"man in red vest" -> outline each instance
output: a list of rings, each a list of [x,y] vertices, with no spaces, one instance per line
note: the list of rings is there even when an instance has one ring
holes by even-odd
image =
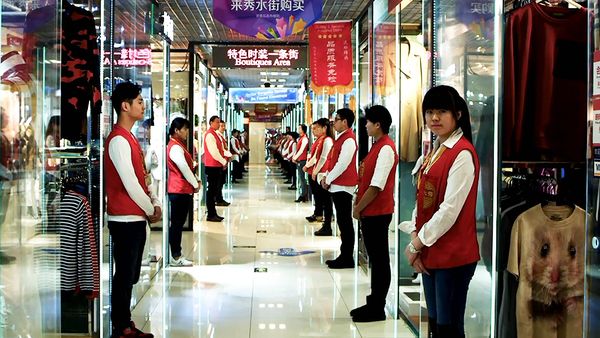
[[[326,263],[330,269],[334,269],[351,268],[355,267],[354,257],[354,231],[352,217],[352,200],[354,192],[358,183],[358,178],[356,162],[357,146],[355,134],[351,128],[355,118],[354,112],[347,108],[342,108],[337,111],[333,126],[338,133],[328,160],[328,170],[321,182],[323,188],[330,191],[336,211],[336,219],[340,230],[341,240],[340,255],[334,260],[327,260]]]
[[[232,160],[232,154],[229,150],[228,143],[225,135],[226,133],[226,123],[224,120],[220,120],[219,127],[216,134],[220,137],[224,156],[228,163]],[[221,175],[219,183],[219,187],[217,191],[215,206],[228,206],[231,204],[224,200],[222,192],[224,185],[227,180],[227,167],[221,171]]]
[[[222,171],[227,169],[227,160],[225,156],[222,138],[219,136],[217,131],[220,125],[220,118],[216,115],[211,117],[209,121],[210,125],[204,136],[204,155],[203,160],[205,165],[205,169],[207,177],[207,193],[206,204],[208,213],[207,217],[207,221],[216,222],[220,222],[225,218],[218,215],[216,209],[215,202],[220,186],[220,182]]]
[[[144,119],[145,108],[140,86],[129,82],[124,82],[117,85],[112,94],[112,104],[118,116],[117,122],[106,140],[106,150],[104,154],[105,168],[104,174],[107,200],[108,225],[113,244],[113,257],[115,265],[115,273],[113,277],[111,300],[111,316],[113,327],[112,337],[119,337],[123,338],[136,337],[153,338],[152,334],[140,331],[131,320],[130,304],[133,286],[139,279],[146,234],[147,221],[154,223],[161,219],[162,212],[158,201],[149,191],[150,176],[145,167],[142,149],[136,138],[130,131],[135,122]]]
[[[359,166],[359,179],[358,192],[353,209],[353,217],[360,220],[362,234],[371,267],[371,293],[367,298],[367,304],[351,311],[353,322],[367,322],[385,320],[385,303],[391,280],[388,238],[389,227],[395,207],[394,196],[396,169],[398,162],[398,157],[393,140],[388,135],[392,120],[390,113],[384,106],[376,105],[365,110],[367,134],[375,140],[370,150]]]
[[[292,161],[296,164],[297,172],[297,180],[300,184],[300,194],[298,198],[295,202],[304,202],[308,200],[308,189],[307,185],[306,176],[303,169],[306,164],[307,158],[307,152],[309,140],[306,134],[307,130],[307,126],[304,124],[298,126],[298,130],[300,137],[297,144],[297,150],[293,156]]]

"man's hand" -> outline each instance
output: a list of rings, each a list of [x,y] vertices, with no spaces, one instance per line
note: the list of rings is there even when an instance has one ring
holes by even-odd
[[[309,171],[308,170],[307,166],[306,165],[301,169],[305,172]]]
[[[160,207],[159,206],[155,206],[154,210],[154,214],[148,217],[150,223],[155,223],[161,220],[162,216],[162,211]]]
[[[360,218],[360,212],[357,207],[357,205],[355,205],[353,206],[353,210],[352,214],[353,218],[357,219],[358,221]]]
[[[322,187],[326,190],[329,190],[330,186],[331,185],[327,184],[325,179],[324,178],[321,182]]]
[[[426,269],[421,259],[420,255],[417,255],[417,257],[414,261],[412,265],[416,272],[419,273],[424,273],[428,275],[429,275],[429,273]]]
[[[314,181],[316,181],[317,177],[317,175],[313,170],[313,174],[311,176]]]
[[[411,253],[408,244],[405,249],[404,253],[410,265],[414,267],[414,265],[413,265],[418,257],[419,257],[419,254],[417,253]],[[418,270],[417,272],[419,272]]]
[[[194,191],[194,193],[198,193],[202,187],[202,182],[200,181],[196,181],[198,182],[198,186]]]

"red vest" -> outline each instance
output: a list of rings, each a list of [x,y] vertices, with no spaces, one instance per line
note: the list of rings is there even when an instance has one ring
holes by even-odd
[[[356,146],[356,140],[355,135],[351,129],[347,129],[342,135],[335,140],[326,165],[329,171],[333,169],[335,165],[338,161],[343,143],[348,139],[352,139]],[[351,161],[349,165],[343,173],[331,183],[333,184],[343,186],[354,186],[358,184],[358,175],[356,165],[356,156],[357,150],[355,150]]]
[[[310,157],[312,160],[315,156],[319,156],[315,162],[314,165],[308,168],[308,174],[311,175],[314,169],[318,162],[320,155],[317,155],[318,152],[322,151],[322,148],[325,138],[324,136],[321,136],[313,143],[310,149]]]
[[[300,138],[298,142],[298,147],[297,152],[298,150],[299,152],[302,141],[306,142],[306,146],[303,152],[299,155],[297,160],[298,162],[307,160],[307,155],[308,141],[308,137],[305,135],[301,137]]]
[[[170,152],[173,146],[178,145],[183,149],[184,154],[186,162],[190,169],[193,170],[193,163],[192,156],[186,148],[183,143],[176,139],[172,137],[169,142],[167,148],[167,153],[168,157],[167,164],[169,172],[168,173],[168,193],[183,194],[193,194],[194,190],[193,186],[188,182],[181,171],[177,165],[170,157]]]
[[[105,185],[107,200],[107,211],[109,215],[118,216],[127,216],[132,215],[147,216],[143,209],[138,206],[131,198],[127,192],[109,155],[109,151],[105,151],[104,156],[105,167],[104,170]],[[136,139],[131,132],[115,124],[113,129],[106,140],[106,148],[107,150],[112,139],[117,136],[121,136],[125,138],[129,144],[131,149],[131,158],[136,178],[145,193],[149,195],[149,190],[146,184],[145,179],[146,170],[144,166],[144,157],[141,147]]]
[[[206,137],[210,134],[212,134],[215,140],[217,148],[222,157],[225,158],[224,153],[223,143],[222,139],[214,129],[209,128],[204,136],[204,163],[206,167],[224,167],[221,163],[215,159],[213,157],[208,150],[206,143]]]
[[[475,262],[480,259],[476,230],[476,213],[477,192],[479,173],[479,160],[472,144],[462,137],[454,147],[446,149],[436,162],[432,166],[427,174],[423,173],[425,165],[421,168],[421,177],[417,192],[417,210],[416,227],[417,233],[439,208],[443,201],[450,169],[460,151],[467,150],[472,154],[475,168],[475,177],[467,198],[463,207],[454,225],[430,247],[423,247],[421,257],[426,268],[436,269],[457,267]]]
[[[388,135],[383,135],[377,142],[373,144],[368,154],[361,163],[359,169],[359,175],[360,179],[358,187],[358,192],[357,199],[359,202],[369,187],[374,174],[377,160],[380,152],[384,145],[388,145],[392,147],[394,154],[394,164],[388,176],[383,190],[379,192],[373,201],[362,210],[361,216],[369,216],[388,215],[394,213],[394,200],[395,178],[396,174],[395,170],[398,163],[398,156],[393,142]]]

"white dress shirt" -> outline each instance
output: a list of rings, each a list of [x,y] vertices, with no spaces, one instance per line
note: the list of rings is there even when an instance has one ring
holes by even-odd
[[[213,134],[209,132],[207,136],[206,134],[205,143],[206,149],[207,149],[209,153],[213,158],[224,166],[227,164],[227,160],[221,155],[217,146],[216,140]]]
[[[443,202],[429,221],[425,223],[419,232],[418,236],[423,244],[429,247],[434,244],[440,238],[453,226],[464,205],[473,184],[475,176],[475,167],[473,158],[471,154],[468,150],[463,150],[458,155],[450,168]],[[442,144],[449,149],[454,147],[464,133],[459,129]],[[416,223],[417,207],[415,206],[410,223],[401,225],[401,229],[409,233],[416,230]],[[440,145],[437,139],[434,143],[434,158],[440,150]],[[420,158],[417,164],[420,166],[424,162]]]
[[[356,189],[356,185],[352,186],[343,186],[334,184],[330,184],[346,171],[350,165],[356,165],[355,163],[351,163],[353,157],[356,152],[357,148],[355,140],[351,138],[345,140],[342,145],[339,157],[333,168],[325,174],[325,183],[330,186],[329,190],[331,193],[340,192],[346,192],[350,194],[354,193]],[[336,137],[339,138],[350,129],[347,129]]]
[[[395,155],[393,150],[391,146],[386,145],[381,148],[376,161],[376,165],[374,171],[370,184],[370,186],[376,187],[383,191],[387,182],[388,177],[391,171],[394,164],[395,159]]]
[[[333,140],[329,137],[327,137],[323,143],[322,148],[321,156],[318,160],[314,169],[315,172],[319,173],[325,164],[327,160],[328,156],[330,152],[333,147]]]
[[[159,200],[153,195],[151,187],[148,187],[151,195],[149,196],[144,192],[143,188],[138,182],[133,165],[131,155],[131,148],[128,141],[122,136],[115,136],[109,143],[109,157],[113,164],[123,184],[125,189],[132,200],[149,216],[154,215],[154,206],[160,206]],[[145,217],[137,215],[107,215],[107,221],[126,222],[147,221]]]
[[[184,149],[180,145],[176,144],[171,147],[169,154],[169,158],[174,162],[181,172],[186,180],[196,189],[198,188],[198,181],[196,177],[189,166],[185,158]]]
[[[303,154],[301,153],[306,152],[306,148],[308,144],[308,137],[304,136],[305,137],[300,137],[300,142],[298,146],[297,145],[297,150],[294,155],[293,158],[294,161],[298,161],[298,158]]]

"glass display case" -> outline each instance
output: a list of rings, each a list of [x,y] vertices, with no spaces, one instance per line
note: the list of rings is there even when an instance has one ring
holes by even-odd
[[[18,2],[3,2],[0,14],[1,79],[0,84],[0,337],[47,337],[65,334],[97,335],[100,329],[98,319],[100,308],[98,298],[100,287],[98,262],[99,248],[98,220],[99,216],[99,130],[101,77],[97,27],[100,22],[99,1],[72,1]],[[75,36],[71,27],[77,27],[86,34]]]

